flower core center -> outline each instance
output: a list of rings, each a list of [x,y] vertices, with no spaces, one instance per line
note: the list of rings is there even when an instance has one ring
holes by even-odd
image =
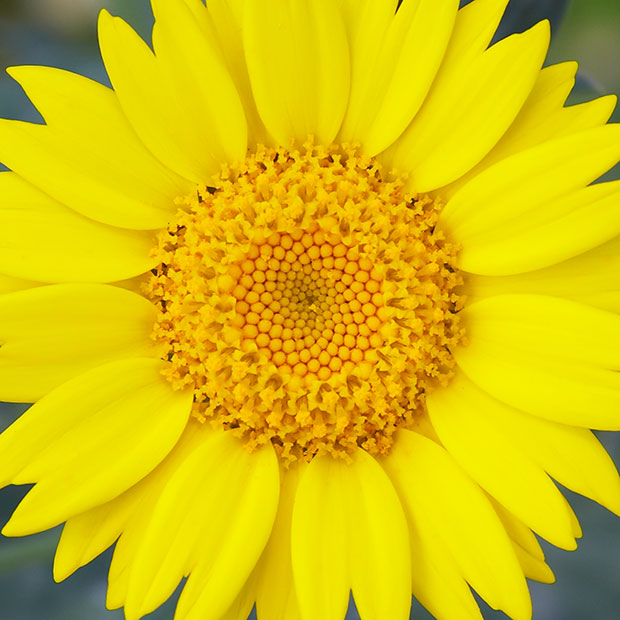
[[[310,142],[299,148],[257,148],[256,153],[234,167],[225,166],[213,182],[180,202],[176,221],[158,236],[157,255],[160,263],[145,287],[146,295],[161,307],[153,334],[168,362],[165,374],[175,388],[194,390],[193,416],[237,433],[252,448],[271,441],[285,463],[327,452],[346,457],[357,445],[376,455],[389,452],[396,429],[415,425],[417,417],[425,411],[425,394],[450,380],[454,363],[450,351],[463,337],[458,314],[463,302],[455,290],[463,281],[453,266],[457,249],[436,225],[441,205],[427,196],[406,195],[404,179],[395,175],[384,176],[378,162],[347,146],[320,147]]]

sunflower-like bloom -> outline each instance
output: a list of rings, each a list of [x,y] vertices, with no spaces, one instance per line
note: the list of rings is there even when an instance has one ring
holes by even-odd
[[[153,52],[124,21],[103,12],[98,26],[102,55],[113,88],[47,66],[10,69],[45,119],[43,125],[4,120],[0,124],[0,159],[11,171],[0,174],[0,288],[0,400],[35,404],[0,437],[0,477],[3,484],[34,484],[3,531],[20,537],[64,523],[53,572],[60,581],[115,543],[106,603],[136,620],[161,605],[185,577],[176,620],[244,620],[256,602],[259,620],[343,620],[351,590],[362,620],[406,620],[413,594],[440,620],[481,619],[471,588],[492,606],[519,620],[532,617],[526,579],[554,581],[535,534],[564,549],[574,549],[581,529],[555,481],[619,513],[620,483],[614,464],[589,429],[620,430],[620,183],[593,183],[620,159],[620,128],[606,124],[616,103],[613,96],[565,108],[576,72],[575,62],[543,67],[550,35],[547,21],[489,46],[508,0],[475,0],[460,11],[456,0],[382,0],[208,0],[154,0]]]

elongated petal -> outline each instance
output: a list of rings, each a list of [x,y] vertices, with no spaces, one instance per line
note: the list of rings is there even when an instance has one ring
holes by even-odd
[[[507,533],[514,544],[520,547],[528,554],[540,560],[544,560],[545,555],[537,538],[531,530],[520,520],[512,513],[503,506],[492,496],[487,494],[490,501],[498,515]]]
[[[194,9],[183,3],[164,0],[151,0],[155,23],[153,31],[153,45],[156,59],[166,85],[175,91],[180,108],[177,109],[184,134],[194,134],[195,146],[199,148],[195,155],[219,168],[223,162],[234,161],[245,157],[247,142],[247,126],[242,104],[235,86],[226,66],[215,36],[208,12],[194,3]]]
[[[298,466],[282,472],[280,498],[276,520],[268,543],[259,563],[256,568],[257,582],[256,606],[258,615],[273,620],[300,620],[299,609],[294,587],[291,553],[291,530],[293,507],[298,487],[299,477],[305,466]]]
[[[123,358],[156,355],[150,335],[156,316],[156,308],[145,299],[126,290],[106,285],[86,284],[61,284],[37,287],[4,295],[0,299],[0,399],[11,402],[34,402],[57,386],[78,374],[105,362]]]
[[[451,182],[475,166],[491,149],[511,125],[532,89],[546,53],[549,41],[549,22],[543,22],[522,35],[514,35],[498,43],[474,58],[465,59],[450,55],[443,65],[437,81],[416,118],[395,145],[393,164],[397,169],[410,172],[410,186],[417,192],[431,191]]]
[[[493,297],[471,304],[464,312],[468,327],[469,344],[456,348],[453,353],[460,367],[472,381],[499,400],[524,411],[550,420],[570,425],[609,430],[620,428],[620,376],[617,370],[617,354],[613,349],[618,316],[565,300],[550,297],[513,295]],[[501,320],[500,315],[483,326],[480,321],[483,315],[489,316],[494,308],[507,313],[506,330],[496,329]],[[605,325],[613,326],[610,334],[601,332],[595,323],[580,321],[600,320]],[[579,347],[583,342],[583,351],[573,349],[566,345],[572,341]],[[537,304],[536,317],[531,314],[532,304]],[[567,334],[567,341],[563,343],[561,334]],[[533,319],[530,325],[527,321],[528,316]],[[545,324],[549,329],[543,334]]]
[[[525,580],[511,543],[497,515],[480,489],[458,466],[444,449],[429,439],[414,432],[400,430],[397,442],[383,464],[397,490],[409,521],[426,541],[438,539],[454,559],[462,575],[479,594],[495,609],[501,609],[516,620],[531,618],[531,604]]]
[[[587,186],[615,164],[620,156],[620,126],[610,125],[596,128],[547,143],[515,155],[491,167],[462,188],[447,204],[441,216],[442,223],[463,246],[458,265],[464,270],[489,275],[506,275],[511,272],[518,272],[520,253],[513,259],[514,266],[510,265],[511,252],[502,252],[501,256],[490,257],[483,252],[494,242],[491,237],[510,238],[508,228],[513,227],[518,231],[539,220],[548,221],[553,219],[554,209],[559,210],[561,203],[553,202]],[[610,188],[587,190],[605,193]]]
[[[533,90],[511,127],[486,157],[468,173],[448,186],[441,188],[442,197],[451,198],[459,189],[492,165],[519,152],[532,148],[542,143],[605,124],[611,116],[617,102],[617,96],[607,96],[577,105],[564,107],[567,98],[574,85],[577,62],[566,62],[546,67],[540,72]]]
[[[349,53],[344,23],[335,3],[330,0],[267,0],[261,3],[247,2],[245,6],[244,44],[252,89],[260,115],[269,132],[283,145],[288,145],[293,138],[304,143],[310,134],[323,144],[330,144],[338,133],[345,111],[349,94],[350,74]]]
[[[407,0],[394,15],[393,3],[367,0],[357,4],[355,9],[359,14],[349,26],[352,67],[351,95],[339,139],[346,142],[361,142],[366,153],[374,155],[388,147],[405,129],[422,105],[434,79],[446,49],[456,16],[459,2],[452,0],[438,3],[434,0]]]
[[[54,578],[56,582],[60,582],[67,578],[79,568],[90,562],[113,544],[121,534],[136,509],[140,511],[144,510],[146,506],[137,503],[138,495],[130,490],[111,501],[68,519],[64,526],[56,551],[54,561]]]
[[[129,578],[133,562],[144,535],[144,525],[148,523],[148,519],[134,518],[123,531],[115,546],[113,555],[108,574],[108,585],[106,593],[106,607],[111,610],[118,609],[124,605],[127,597]],[[137,514],[144,517],[143,510]]]
[[[0,437],[3,463],[2,471],[16,483],[37,482],[17,508],[2,533],[12,536],[24,535],[50,528],[73,516],[113,499],[140,480],[156,467],[174,446],[187,422],[191,406],[191,392],[174,392],[160,374],[162,361],[138,358],[110,363],[90,371],[62,385],[36,404]]]
[[[509,275],[537,270],[569,259],[606,242],[620,234],[620,222],[617,214],[620,203],[620,181],[593,185],[549,201],[543,205],[523,203],[512,209],[507,209],[498,217],[493,214],[487,222],[479,221],[477,227],[472,226],[462,239],[464,250],[459,258],[462,267],[486,275]]]
[[[426,530],[409,518],[408,522],[411,540],[413,594],[437,620],[452,620],[457,617],[466,620],[482,620],[482,616],[478,605],[473,596],[470,588],[465,579],[459,566],[446,547],[435,535],[430,539],[426,538]]]
[[[472,274],[467,275],[463,291],[471,303],[484,297],[514,293],[559,296],[613,312],[620,313],[620,236],[615,239],[574,258],[537,271],[509,276],[483,276]]]
[[[327,620],[342,620],[347,610],[350,587],[347,556],[349,550],[347,514],[343,510],[341,492],[346,483],[344,467],[333,459],[317,457],[311,462],[304,476],[295,501],[292,528],[292,561],[297,594],[303,619],[323,618]]]
[[[486,299],[470,305],[464,311],[467,323],[468,334],[472,342],[482,341],[500,344],[508,349],[531,353],[535,357],[545,356],[550,359],[567,360],[620,370],[620,316],[571,301],[552,297],[533,295],[503,295]]]
[[[293,513],[292,542],[293,571],[302,618],[308,620],[315,618],[341,620],[346,610],[349,590],[351,588],[361,616],[370,620],[379,620],[383,618],[404,619],[408,617],[410,605],[411,573],[406,522],[397,496],[389,480],[374,459],[364,451],[358,449],[350,464],[327,457],[316,457],[308,467],[301,481]]]
[[[106,68],[123,110],[143,142],[165,164],[186,178],[196,182],[205,182],[224,162],[242,158],[245,152],[247,131],[244,112],[235,87],[226,70],[213,33],[208,30],[208,14],[198,15],[182,2],[153,2],[153,8],[156,20],[153,36],[155,55],[133,30],[123,20],[110,16],[105,10],[101,13],[99,25],[100,46]]]
[[[15,172],[52,197],[82,214],[98,221],[123,228],[150,229],[164,226],[175,209],[174,199],[189,192],[191,186],[165,168],[146,150],[125,119],[114,92],[102,85],[78,75],[48,67],[15,67],[10,70],[11,75],[20,82],[47,122],[46,126],[7,120],[0,122],[0,160]]]
[[[275,516],[279,487],[277,461],[271,445],[250,455],[242,443],[228,432],[213,432],[185,460],[170,479],[154,509],[132,565],[125,610],[127,618],[137,618],[150,612],[166,600],[183,577],[191,573],[179,603],[177,618],[219,618],[233,603],[253,569],[267,541]]]
[[[594,434],[586,429],[563,425],[532,416],[502,404],[486,396],[485,402],[493,406],[485,408],[487,419],[492,415],[492,424],[506,435],[510,435],[521,451],[564,486],[597,502],[617,514],[620,512],[620,479],[614,463]],[[580,457],[577,461],[576,454]]]
[[[236,470],[237,477],[231,477],[239,486],[230,485],[231,479],[223,479],[219,482],[227,487],[223,495],[212,496],[222,511],[211,511],[212,529],[201,537],[196,554],[196,568],[190,576],[178,604],[176,616],[180,620],[219,620],[226,611],[230,612],[231,601],[239,603],[247,609],[248,597],[255,596],[255,585],[250,582],[250,575],[269,538],[276,514],[280,489],[277,458],[271,445],[264,446],[253,454],[248,454],[246,447],[236,439],[232,438],[237,444],[236,449],[244,454],[241,458],[229,449],[229,461]],[[219,471],[222,459],[218,459],[213,462]]]
[[[364,452],[360,451],[355,462],[354,478],[348,486],[350,510],[357,516],[351,519],[351,537],[354,544],[350,550],[351,566],[351,586],[357,609],[362,617],[372,620],[380,620],[384,618],[405,619],[409,616],[411,601],[411,560],[407,551],[408,529],[402,507],[392,485],[376,462]],[[352,484],[357,479],[358,484]]]
[[[111,227],[91,220],[62,205],[13,173],[0,173],[0,227],[5,231],[0,249],[0,271],[15,278],[50,283],[69,281],[92,282],[111,282],[128,278],[149,271],[154,262],[150,255],[154,242],[153,234]]]
[[[556,545],[566,549],[576,549],[576,544],[571,532],[570,520],[560,493],[541,467],[522,451],[510,434],[506,434],[494,425],[492,415],[498,409],[501,413],[503,405],[475,388],[468,380],[460,376],[451,381],[449,388],[432,392],[427,400],[430,418],[444,446],[469,475],[502,504],[541,536]]]
[[[107,503],[100,505],[67,520],[58,545],[54,561],[54,580],[61,581],[96,557],[111,545],[121,534],[124,541],[128,538],[140,538],[150,518],[152,510],[162,490],[183,460],[205,437],[204,426],[191,418],[178,442],[162,462],[145,478],[125,492]],[[124,556],[125,542],[119,543],[115,555],[117,559],[111,572],[110,586],[113,591],[112,598],[117,596],[119,589],[119,581],[116,571],[118,564],[118,556]],[[111,608],[124,605],[125,595],[119,603]]]
[[[510,538],[517,558],[526,577],[544,583],[552,583],[556,580],[553,571],[546,563],[544,553],[537,538],[527,526],[491,496],[488,496]],[[572,513],[569,509],[566,513]]]
[[[256,102],[253,95],[243,45],[244,0],[210,0],[208,4],[208,10],[225,59],[242,101],[248,125],[248,147],[252,148],[259,143],[266,145],[271,144],[273,140],[269,135],[259,115]]]

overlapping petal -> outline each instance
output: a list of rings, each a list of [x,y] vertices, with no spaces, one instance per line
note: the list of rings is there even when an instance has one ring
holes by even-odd
[[[142,144],[125,118],[113,91],[98,83],[78,75],[48,67],[13,67],[9,72],[23,87],[48,124],[40,125],[2,119],[0,123],[0,161],[29,182],[61,203],[90,218],[114,226],[133,229],[151,229],[164,226],[175,209],[174,199],[191,191],[188,184],[157,161]]]
[[[243,158],[247,143],[247,127],[244,110],[235,85],[227,69],[206,9],[192,10],[187,3],[154,0],[152,4],[156,22],[153,33],[154,53],[124,21],[102,11],[99,27],[100,44],[105,65],[123,111],[142,141],[164,164],[185,178],[198,183],[206,183],[224,162]]]
[[[361,616],[370,620],[390,619],[403,620],[409,616],[411,583],[411,565],[407,547],[408,533],[401,505],[390,481],[375,460],[360,449],[354,456],[351,464],[328,457],[316,457],[309,465],[300,483],[293,512],[292,535],[292,555],[294,579],[302,618],[308,620],[319,618],[326,620],[341,620],[346,611],[351,589]]]
[[[31,288],[0,296],[0,399],[11,402],[35,402],[54,388],[78,374],[106,362],[130,357],[157,356],[150,337],[156,314],[154,305],[132,292],[112,286],[89,284],[61,284]]]
[[[40,282],[111,282],[132,277],[147,271],[155,264],[150,255],[154,240],[152,233],[112,227],[89,219],[66,207],[11,172],[2,172],[0,176],[0,226],[5,232],[0,249],[0,271],[13,278]]]
[[[438,543],[437,553],[444,549],[454,562],[445,559],[443,564],[429,564],[450,578],[449,582],[458,585],[459,581],[449,574],[455,570],[495,609],[501,609],[516,620],[531,618],[531,603],[524,577],[510,540],[495,511],[481,490],[455,462],[446,450],[431,440],[417,433],[401,430],[397,442],[383,464],[395,486],[405,510],[410,531],[417,532],[420,538]],[[446,604],[438,602],[438,591],[426,590],[422,587],[422,593],[437,610],[446,610]],[[471,608],[464,590],[460,586],[456,593],[465,600],[464,609],[472,616]]]
[[[294,139],[302,143],[311,135],[325,145],[334,140],[342,122],[349,96],[350,72],[349,52],[344,23],[335,3],[330,0],[302,0],[293,3],[286,0],[267,0],[261,3],[249,2],[245,5],[243,29],[244,49],[253,93],[261,118],[268,130],[280,144],[287,145]]]
[[[608,242],[576,257],[540,270],[509,276],[483,276],[472,274],[467,275],[463,290],[470,302],[486,297],[505,294],[529,294],[548,295],[566,298],[613,312],[620,312],[620,236]]]
[[[574,85],[577,63],[566,62],[542,68],[530,95],[512,125],[486,157],[466,174],[448,186],[441,188],[441,196],[445,199],[449,199],[462,187],[492,165],[515,154],[552,140],[590,129],[605,124],[609,119],[617,103],[617,97],[611,95],[577,105],[564,107],[568,96]]]
[[[212,432],[178,466],[163,490],[136,550],[129,578],[125,611],[127,618],[139,618],[162,604],[170,595],[184,576],[190,575],[178,604],[177,618],[198,618],[218,620],[231,606],[251,573],[268,539],[276,513],[279,490],[279,477],[276,456],[271,446],[266,446],[251,455],[230,433]]]
[[[560,423],[597,429],[615,430],[620,428],[620,381],[618,351],[618,339],[620,335],[620,319],[618,315],[566,300],[544,296],[504,295],[486,298],[468,306],[464,311],[469,341],[468,345],[455,350],[454,355],[460,367],[473,382],[501,401],[523,411]]]
[[[388,159],[394,167],[409,172],[411,189],[418,192],[425,192],[437,189],[452,182],[473,168],[495,145],[512,124],[533,88],[546,54],[550,36],[548,22],[542,22],[525,33],[512,36],[472,56],[473,47],[468,48],[469,53],[458,55],[462,42],[460,35],[454,36],[438,75],[424,104],[411,124],[395,144]],[[467,14],[467,7],[459,13],[463,20]],[[461,27],[458,17],[455,29],[458,33]]]
[[[346,21],[351,51],[351,93],[339,139],[345,142],[360,142],[368,154],[375,155],[391,145],[409,124],[424,102],[447,48],[459,5],[456,0],[448,0],[438,4],[435,0],[406,0],[395,14],[393,2],[357,1],[343,0],[347,17]]]
[[[620,233],[614,207],[617,202],[617,184],[611,183],[585,187],[615,165],[620,155],[620,125],[610,125],[596,128],[548,142],[508,158],[489,168],[458,191],[447,204],[441,215],[442,224],[463,248],[459,258],[459,266],[466,271],[487,275],[505,275],[534,270],[571,257],[611,239]]]
[[[140,539],[153,507],[170,478],[189,453],[203,441],[204,430],[199,423],[190,420],[175,446],[161,463],[141,481],[114,499],[68,519],[64,526],[54,560],[54,577],[56,581],[61,581],[102,553],[120,537],[125,541],[135,531]],[[122,556],[124,544],[118,543],[115,556]],[[111,588],[118,585],[118,581],[111,576],[110,583]],[[120,607],[122,603],[108,607],[113,608]]]
[[[20,536],[47,529],[118,496],[139,481],[157,466],[172,449],[186,425],[190,411],[192,392],[174,392],[161,376],[161,362],[155,359],[135,358],[109,363],[84,373],[59,387],[33,406],[0,436],[1,468],[4,482],[19,484],[36,482],[14,513],[2,532],[6,535]]]

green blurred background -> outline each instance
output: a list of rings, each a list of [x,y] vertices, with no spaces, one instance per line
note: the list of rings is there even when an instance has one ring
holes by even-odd
[[[129,21],[147,38],[152,20],[146,0],[0,0],[0,69],[15,64],[39,64],[63,67],[106,82],[105,73],[97,54],[96,21],[98,10],[103,7]],[[0,539],[0,620],[121,620],[122,613],[105,611],[106,571],[110,556],[106,554],[60,585],[54,583],[50,572],[59,529],[24,539]],[[545,546],[549,562],[556,573],[557,583],[551,586],[532,584],[535,620],[620,620],[620,520],[593,503],[568,493],[583,526],[584,536],[578,552],[568,553]],[[571,100],[578,101],[604,94],[620,92],[620,0],[571,0],[561,23],[554,23],[554,38],[549,61],[579,60],[581,68],[579,82]],[[504,31],[518,31],[529,25],[528,21],[546,11],[558,18],[565,3],[560,0],[511,0],[511,21],[504,23]],[[16,85],[3,73],[0,77],[0,116],[30,120],[39,118]],[[11,487],[0,492],[0,525],[6,521],[25,489]],[[4,428],[23,411],[24,407],[0,403],[0,428]],[[620,438],[613,434],[600,434],[601,438],[618,463],[620,459]],[[171,620],[174,606],[169,604],[148,617],[153,620]],[[416,604],[411,617],[426,620],[431,618]],[[503,614],[484,609],[487,620],[505,618]],[[353,619],[358,616],[351,610],[348,618]],[[615,120],[620,122],[620,111],[616,111]]]

